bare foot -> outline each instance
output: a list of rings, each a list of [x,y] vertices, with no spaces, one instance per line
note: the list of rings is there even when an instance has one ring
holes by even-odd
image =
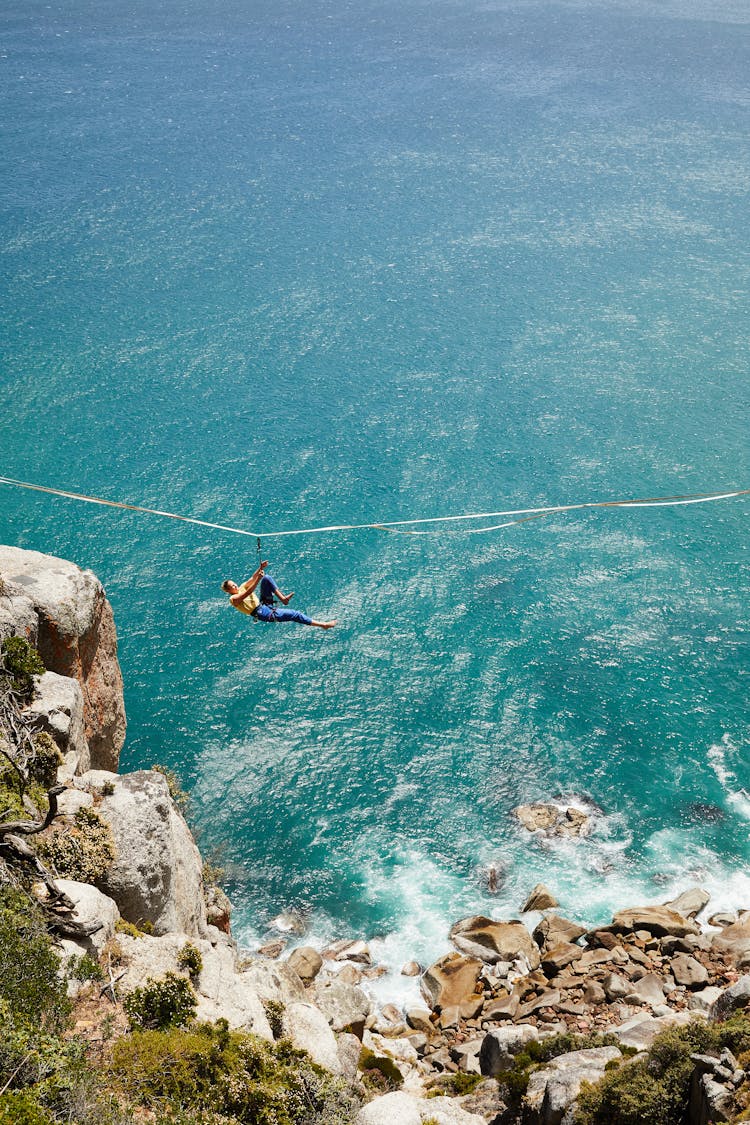
[[[313,619],[311,622],[312,625],[326,630],[332,628],[337,624],[337,620],[325,622],[318,621]]]
[[[283,604],[284,606],[288,605],[289,601],[294,597],[294,591],[293,591],[286,595],[278,594],[279,599]]]

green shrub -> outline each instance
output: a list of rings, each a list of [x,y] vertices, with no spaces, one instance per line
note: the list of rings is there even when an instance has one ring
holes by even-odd
[[[37,650],[25,638],[14,636],[5,639],[0,647],[0,663],[10,679],[12,687],[21,697],[24,701],[28,701],[32,696],[34,688],[34,676],[42,675],[46,670]]]
[[[37,848],[40,857],[53,867],[58,876],[78,881],[92,883],[101,878],[115,857],[116,851],[111,830],[106,821],[92,808],[81,808],[76,812],[73,827],[55,826],[38,839]]]
[[[45,732],[39,732],[34,737],[34,755],[29,763],[28,772],[30,781],[40,783],[46,790],[55,784],[59,766],[63,764],[63,757],[57,745],[51,736]]]
[[[59,975],[59,958],[54,948],[41,912],[24,894],[9,887],[0,887],[0,999],[5,1001],[16,1019],[43,1030],[60,1031],[65,1026],[70,1009],[66,994],[66,985]]]
[[[737,1021],[732,1028],[695,1021],[685,1026],[668,1028],[656,1037],[645,1058],[637,1058],[604,1075],[603,1079],[595,1085],[585,1083],[579,1098],[576,1125],[682,1125],[689,1097],[690,1082],[694,1067],[689,1055],[694,1052],[716,1051],[723,1045],[740,1041],[750,1032],[750,1020],[743,1030]]]
[[[115,931],[134,938],[140,938],[143,933],[136,925],[120,917],[115,924]]]
[[[67,975],[72,978],[79,981],[103,981],[105,977],[104,973],[98,961],[85,952],[81,957],[71,962],[67,970]]]
[[[186,943],[181,950],[177,958],[177,965],[183,971],[187,972],[192,982],[196,983],[203,968],[203,961],[201,953],[195,946],[190,943]]]
[[[377,1090],[397,1090],[403,1085],[403,1075],[394,1061],[386,1056],[378,1056],[367,1048],[363,1047],[360,1054],[359,1068],[363,1073],[367,1085]]]
[[[40,1105],[33,1093],[27,1090],[19,1091],[13,1090],[0,1096],[0,1125],[53,1125],[54,1120],[48,1111]]]
[[[358,1104],[339,1082],[284,1040],[272,1045],[250,1034],[229,1031],[225,1020],[215,1025],[197,1025],[188,1029],[138,1032],[117,1041],[112,1051],[112,1074],[129,1103],[158,1110],[161,1124],[189,1125],[207,1122],[227,1119],[256,1125],[321,1125],[350,1121]]]
[[[282,1001],[272,1000],[263,1000],[263,1007],[269,1023],[274,1039],[280,1039],[283,1034],[283,1019],[285,1007]]]
[[[196,996],[188,979],[168,972],[164,980],[158,981],[148,978],[144,986],[134,989],[124,1000],[123,1005],[132,1027],[145,1030],[162,1030],[167,1028],[184,1026],[194,1018],[196,1009]]]

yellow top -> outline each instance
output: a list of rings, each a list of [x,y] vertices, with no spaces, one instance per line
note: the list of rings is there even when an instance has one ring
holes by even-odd
[[[259,606],[260,602],[259,598],[254,591],[243,601],[239,603],[232,602],[235,609],[245,614],[252,615],[255,609]],[[244,593],[251,583],[248,581],[239,586],[238,593]]]

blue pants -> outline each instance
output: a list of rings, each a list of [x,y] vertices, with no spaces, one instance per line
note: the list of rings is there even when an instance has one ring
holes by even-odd
[[[305,625],[311,625],[311,618],[299,611],[273,605],[273,595],[277,588],[276,584],[270,576],[264,575],[261,580],[259,594],[261,603],[255,613],[257,619],[266,622],[293,622]]]
[[[258,606],[254,616],[259,620],[265,622],[293,622],[305,625],[311,625],[312,622],[310,617],[296,610],[291,610],[285,607],[276,607],[263,604]]]

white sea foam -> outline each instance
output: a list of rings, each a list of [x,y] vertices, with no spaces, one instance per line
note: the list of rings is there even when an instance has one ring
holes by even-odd
[[[750,794],[741,784],[736,774],[726,759],[739,755],[738,748],[729,735],[725,733],[720,744],[713,744],[708,751],[707,758],[725,794],[727,802],[734,811],[745,819],[750,821]]]

